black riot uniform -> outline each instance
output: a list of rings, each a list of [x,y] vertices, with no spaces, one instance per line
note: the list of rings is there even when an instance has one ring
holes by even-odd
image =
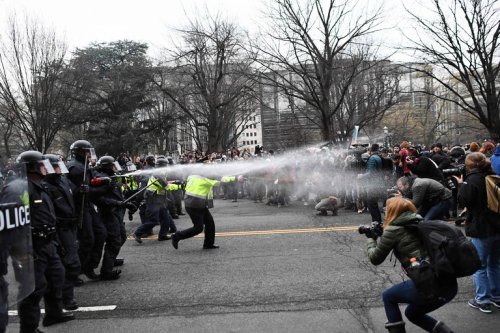
[[[19,155],[17,162],[27,164],[29,202],[34,256],[35,290],[26,298],[18,304],[18,310],[20,321],[20,332],[37,332],[40,316],[40,301],[43,296],[45,303],[45,316],[42,324],[46,326],[74,319],[73,313],[62,313],[62,288],[64,281],[65,271],[57,252],[56,233],[56,219],[54,207],[51,200],[46,183],[42,180],[50,164],[43,166],[39,165],[44,161],[42,154],[36,151],[27,151]]]
[[[102,261],[100,278],[103,280],[113,280],[119,278],[121,270],[113,270],[116,258],[122,245],[123,233],[122,229],[124,212],[125,207],[136,211],[135,205],[130,202],[124,203],[121,187],[122,184],[115,181],[110,177],[115,176],[115,171],[121,170],[119,164],[110,156],[102,156],[97,163],[96,169],[93,175],[94,177],[91,181],[91,187],[94,187],[99,194],[93,197],[93,202],[98,207],[98,211],[102,222],[107,230],[107,234]]]
[[[34,289],[34,281],[33,254],[31,238],[31,227],[29,223],[29,215],[28,184],[25,178],[25,173],[18,170],[18,174],[10,176],[4,184],[0,185],[0,214],[2,214],[0,222],[0,333],[5,333],[8,324],[9,290],[11,299],[17,299],[17,302],[30,295]],[[12,264],[13,275],[7,276],[9,256],[11,258]]]
[[[74,299],[74,285],[82,285],[83,281],[77,277],[81,270],[80,260],[78,255],[77,228],[78,220],[73,199],[73,195],[69,181],[64,174],[68,172],[64,164],[57,155],[47,154],[43,157],[50,161],[55,170],[55,174],[47,175],[46,179],[48,187],[54,206],[57,221],[56,227],[59,243],[59,254],[65,269],[65,280],[62,291],[63,305],[66,310],[76,310],[78,306]]]
[[[100,220],[99,216],[93,206],[90,202],[90,198],[95,194],[93,188],[89,186],[90,182],[91,174],[88,164],[88,160],[93,149],[90,143],[85,140],[78,140],[73,143],[70,148],[73,156],[72,160],[68,162],[67,167],[69,171],[68,177],[71,182],[76,211],[78,215],[79,231],[78,237],[79,239],[79,254],[81,265],[81,271],[89,278],[94,280],[100,278],[93,270],[98,267],[106,236],[106,229]]]

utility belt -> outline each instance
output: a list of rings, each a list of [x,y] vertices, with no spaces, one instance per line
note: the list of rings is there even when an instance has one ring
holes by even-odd
[[[75,217],[71,218],[67,218],[57,217],[57,227],[60,228],[71,228],[75,227],[78,223],[78,218]]]
[[[56,226],[43,225],[42,226],[36,227],[32,227],[32,235],[33,241],[50,241],[54,239],[55,239],[56,233]]]

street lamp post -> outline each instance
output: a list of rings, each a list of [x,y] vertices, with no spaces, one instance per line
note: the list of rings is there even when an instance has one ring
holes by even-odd
[[[389,147],[389,134],[388,127],[386,126],[383,127],[384,141],[384,147],[387,148]]]

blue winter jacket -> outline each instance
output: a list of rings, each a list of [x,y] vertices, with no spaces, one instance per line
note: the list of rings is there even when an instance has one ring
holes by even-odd
[[[500,147],[498,144],[495,149],[494,153],[490,158],[491,164],[493,169],[497,175],[500,175]]]

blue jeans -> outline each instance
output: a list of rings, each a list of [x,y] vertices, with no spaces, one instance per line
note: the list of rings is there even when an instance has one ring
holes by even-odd
[[[439,308],[454,298],[457,292],[457,285],[455,280],[440,284],[440,298],[436,298],[435,302],[422,304],[418,302],[418,294],[413,281],[408,280],[391,287],[383,292],[383,299],[386,315],[389,323],[399,322],[403,320],[401,312],[399,308],[399,303],[404,303],[408,304],[405,310],[405,315],[411,322],[425,330],[431,333],[437,322],[437,320],[426,314]]]
[[[500,234],[498,234],[485,238],[471,238],[472,242],[477,249],[481,262],[481,268],[474,273],[473,278],[476,294],[475,299],[477,303],[481,304],[490,303],[490,301],[500,302]]]
[[[438,220],[442,219],[447,215],[448,215],[451,205],[450,200],[444,200],[434,205],[427,210],[427,212],[423,213],[424,220]]]

